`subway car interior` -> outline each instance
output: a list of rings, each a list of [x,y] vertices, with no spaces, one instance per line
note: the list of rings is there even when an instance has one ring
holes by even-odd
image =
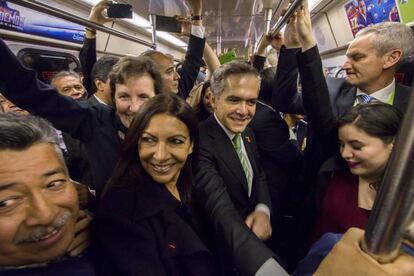
[[[276,275],[338,275],[397,276],[414,275],[414,126],[414,1],[406,0],[32,0],[0,0],[0,275]]]

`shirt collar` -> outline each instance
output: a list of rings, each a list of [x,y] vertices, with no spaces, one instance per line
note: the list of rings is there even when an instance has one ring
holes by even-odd
[[[387,86],[369,95],[370,96],[375,98],[375,99],[384,103],[388,103],[390,99],[391,95],[395,90],[395,79],[393,79],[393,81]],[[368,94],[364,92],[357,88],[357,91],[356,96],[364,94]]]
[[[107,104],[94,94],[93,95],[98,102],[105,105],[109,105]]]
[[[215,113],[213,113],[215,119],[226,134],[229,138],[231,140],[233,139],[236,134],[227,129],[220,121],[217,117]]]

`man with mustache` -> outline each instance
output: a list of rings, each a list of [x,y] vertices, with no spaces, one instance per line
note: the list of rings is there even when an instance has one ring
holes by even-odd
[[[79,208],[78,196],[74,184],[70,179],[64,162],[62,153],[55,138],[55,133],[51,125],[44,120],[30,115],[24,116],[12,113],[2,113],[0,117],[0,275],[96,275],[88,254],[74,258],[70,257],[83,251],[85,243],[79,238],[85,233],[79,233],[90,221]]]
[[[200,126],[200,162],[195,183],[196,195],[202,204],[215,230],[216,249],[219,256],[220,265],[223,269],[223,275],[234,275],[234,265],[242,275],[255,275],[268,260],[273,266],[271,272],[275,275],[285,275],[273,258],[274,254],[265,246],[261,240],[267,240],[271,235],[270,214],[271,204],[265,175],[259,163],[256,143],[252,132],[247,126],[255,114],[260,85],[260,78],[257,71],[246,63],[234,61],[223,65],[213,73],[211,82],[212,98],[214,113]]]

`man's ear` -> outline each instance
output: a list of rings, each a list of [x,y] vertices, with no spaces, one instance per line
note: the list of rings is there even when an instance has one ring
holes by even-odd
[[[217,97],[213,92],[209,93],[208,94],[208,99],[211,104],[213,109],[217,108],[216,107],[216,103]]]
[[[97,89],[97,91],[103,91],[104,89],[104,85],[106,84],[102,81],[98,79],[96,79],[95,78],[94,83]]]
[[[402,53],[401,49],[395,49],[390,51],[384,55],[384,60],[383,69],[387,69],[396,65],[401,58]]]

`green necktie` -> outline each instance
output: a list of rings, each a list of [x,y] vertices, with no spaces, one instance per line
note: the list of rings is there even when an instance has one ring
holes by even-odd
[[[232,139],[233,145],[236,151],[239,158],[245,174],[248,185],[248,194],[250,197],[252,181],[252,177],[249,171],[249,168],[248,161],[243,153],[241,145],[242,141],[241,135],[240,134],[236,134]]]

